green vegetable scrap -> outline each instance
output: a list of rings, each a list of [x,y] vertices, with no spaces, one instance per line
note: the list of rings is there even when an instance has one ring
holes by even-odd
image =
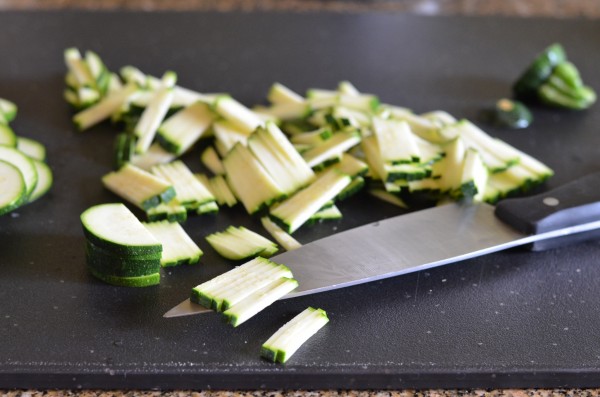
[[[573,63],[569,62],[563,47],[559,44],[553,44],[540,54],[529,67],[520,77],[514,85],[513,90],[517,98],[525,100],[538,100],[545,105],[576,110],[583,110],[589,108],[596,100],[596,94],[594,90],[584,84],[577,68]]]

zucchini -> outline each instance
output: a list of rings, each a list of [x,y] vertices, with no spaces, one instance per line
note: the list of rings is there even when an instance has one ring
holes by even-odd
[[[531,111],[521,102],[504,98],[497,101],[494,108],[484,111],[483,117],[487,122],[500,127],[505,127],[513,129],[527,128],[532,123],[533,118]]]
[[[271,176],[276,183],[286,195],[291,194],[314,179],[314,173],[307,163],[297,151],[279,128],[273,123],[267,122],[265,128],[259,127],[248,140],[248,147],[254,156]]]
[[[294,144],[304,144],[312,146],[317,145],[322,143],[333,136],[333,133],[330,128],[324,127],[319,128],[319,129],[307,132],[300,132],[295,134],[291,136],[290,141]]]
[[[221,156],[225,157],[230,150],[238,143],[245,145],[247,144],[247,140],[250,134],[240,129],[234,124],[225,120],[221,120],[213,123],[213,129],[216,140],[215,143],[216,148]]]
[[[143,223],[144,227],[161,243],[163,249],[160,261],[160,265],[164,267],[169,266],[173,266],[181,264],[194,264],[198,262],[203,254],[201,250],[193,241],[179,223],[171,223],[166,220],[161,222]]]
[[[119,110],[132,94],[136,92],[137,88],[134,84],[129,84],[120,89],[110,93],[96,104],[78,113],[73,116],[73,121],[79,131],[83,131],[109,118],[111,115]]]
[[[161,267],[161,259],[155,255],[150,256],[138,255],[132,256],[128,255],[116,254],[96,246],[88,241],[85,246],[86,254],[86,262],[89,268],[93,269],[99,274],[120,277],[139,277],[151,275],[159,272]]]
[[[350,176],[354,178],[357,177],[366,175],[369,169],[368,164],[347,153],[343,153],[341,157],[340,161],[330,166],[328,169],[335,169],[342,173]]]
[[[478,152],[473,149],[468,149],[465,154],[462,170],[462,175],[460,189],[460,193],[461,197],[471,201],[479,202],[483,200],[488,177],[488,171],[483,162]]]
[[[517,97],[527,99],[536,98],[538,89],[550,76],[555,67],[566,60],[566,54],[561,44],[555,43],[545,49],[542,53],[537,56],[533,62],[518,79],[513,86],[513,91]]]
[[[352,181],[337,195],[335,199],[341,201],[345,200],[361,191],[365,184],[365,179],[360,176],[352,177]]]
[[[125,205],[121,203],[111,203],[98,205],[91,207],[82,213],[80,218],[83,226],[84,233],[89,242],[114,254],[125,255],[149,255],[156,254],[160,255],[162,251],[162,246]]]
[[[229,208],[237,204],[237,200],[224,177],[221,175],[217,175],[208,181],[210,189],[215,197],[218,204],[222,205],[226,204]]]
[[[16,167],[21,173],[25,183],[25,200],[27,200],[34,190],[38,180],[38,177],[36,169],[32,159],[15,148],[0,145],[0,160],[10,163]]]
[[[73,76],[76,82],[78,87],[85,87],[95,89],[96,85],[95,80],[86,62],[82,58],[80,53],[78,49],[74,48],[69,48],[64,51],[64,56],[65,62],[69,70]]]
[[[311,224],[322,221],[331,220],[340,220],[343,216],[341,212],[337,206],[333,205],[326,208],[320,210],[315,213],[309,218],[308,222]]]
[[[154,94],[150,102],[143,112],[133,131],[138,139],[136,146],[136,153],[143,153],[147,151],[150,146],[159,127],[162,121],[166,115],[173,99],[173,87],[176,83],[177,77],[174,72],[166,72],[163,77],[161,86]]]
[[[219,208],[217,203],[215,201],[211,201],[201,205],[196,208],[196,213],[200,215],[210,214],[214,214],[218,213]]]
[[[359,96],[360,92],[351,82],[347,81],[342,81],[338,83],[337,91],[341,94],[349,96]]]
[[[281,103],[279,104],[275,104],[268,107],[262,106],[256,106],[252,109],[254,113],[265,121],[278,122],[294,120],[305,117],[306,115],[310,114],[310,109],[306,103]]]
[[[281,84],[276,82],[271,87],[268,92],[267,99],[273,104],[305,104],[305,99],[301,96],[287,87]]]
[[[351,177],[343,174],[335,170],[331,170],[323,174],[310,185],[284,201],[274,208],[270,210],[270,217],[277,223],[287,232],[291,234],[306,222],[330,200],[336,197],[351,181]]]
[[[33,139],[20,136],[16,138],[16,148],[31,158],[41,161],[46,161],[46,149],[44,145],[37,141]],[[0,125],[0,135],[2,134]]]
[[[214,291],[221,289],[230,285],[233,281],[243,279],[247,275],[260,275],[271,271],[275,268],[289,271],[285,266],[277,264],[265,258],[257,257],[244,264],[203,283],[198,285],[191,290],[190,301],[218,311],[222,310],[221,302],[217,302],[214,295]]]
[[[205,185],[200,182],[182,161],[177,160],[173,162],[165,164],[160,164],[152,167],[151,172],[156,176],[171,184],[175,190],[177,199],[180,204],[189,208],[195,208],[199,206],[215,200],[215,198]]]
[[[22,174],[17,167],[10,163],[0,159],[0,215],[6,214],[18,207],[23,203],[26,196],[26,185]]]
[[[176,159],[176,155],[172,153],[167,151],[163,148],[157,143],[153,143],[150,147],[145,153],[141,154],[134,154],[131,159],[131,163],[137,167],[142,169],[148,171],[154,166],[160,164],[168,163]]]
[[[0,98],[0,110],[4,117],[3,116],[4,119],[7,123],[13,121],[16,117],[18,109],[15,103],[6,99]]]
[[[384,163],[397,164],[401,164],[419,162],[421,157],[419,149],[407,122],[403,121],[389,120],[384,120],[380,118],[373,118],[373,127],[379,150],[381,159]]]
[[[298,287],[298,282],[294,279],[287,278],[283,277],[268,284],[264,287],[247,296],[244,300],[223,312],[226,321],[234,327],[238,326],[252,317],[273,303],[293,290]]]
[[[273,282],[282,278],[292,278],[292,273],[286,266],[274,264],[271,267],[261,272],[252,272],[241,275],[219,288],[213,289],[208,293],[212,300],[211,304],[212,308],[218,311],[224,311],[234,306],[238,303],[244,301],[249,295]]]
[[[187,215],[188,209],[184,206],[180,204],[176,198],[175,198],[167,203],[162,203],[150,209],[146,210],[146,214],[149,221],[152,222],[163,220],[166,220],[170,222],[177,222],[181,223],[187,221]]]
[[[261,119],[249,109],[234,99],[229,96],[220,96],[215,100],[214,107],[215,111],[220,115],[238,128],[239,130],[248,135],[254,131],[257,127],[262,125],[263,123]]]
[[[132,160],[135,153],[135,138],[131,134],[125,133],[120,133],[115,136],[114,149],[114,168],[118,170],[124,165]]]
[[[38,199],[47,193],[51,187],[53,183],[53,175],[51,170],[49,166],[45,163],[41,161],[36,159],[31,159],[36,171],[38,178],[36,185],[34,189],[31,193],[28,199],[28,202],[32,202]]]
[[[121,197],[142,209],[147,210],[158,205],[162,202],[167,203],[175,197],[175,191],[172,185],[163,179],[158,177],[131,164],[125,164],[123,167],[102,177],[102,181],[105,187]]]
[[[223,165],[225,169],[228,183],[237,198],[242,202],[248,213],[253,214],[265,206],[268,206],[283,197],[285,193],[247,148],[240,144],[236,144],[223,160]]]
[[[360,143],[361,139],[359,132],[341,132],[335,133],[332,137],[321,144],[310,149],[303,153],[302,156],[306,162],[310,167],[314,167],[328,160],[339,156],[353,147]]]
[[[285,363],[305,342],[329,322],[326,312],[321,309],[316,309],[309,307],[291,320],[274,333],[261,347],[261,357],[273,362]]]
[[[402,208],[407,209],[408,205],[398,196],[394,194],[383,189],[369,189],[369,194],[381,200]]]
[[[95,85],[100,96],[104,96],[108,90],[109,85],[111,76],[110,71],[106,67],[100,57],[95,52],[91,51],[86,51],[85,56],[85,62],[92,77],[94,79]]]
[[[128,287],[145,287],[149,286],[158,285],[160,281],[160,274],[159,272],[152,274],[143,276],[135,277],[123,277],[104,274],[100,272],[94,268],[87,266],[93,276],[109,284],[117,286]]]
[[[445,150],[446,156],[439,165],[443,168],[443,172],[440,177],[440,185],[443,191],[454,197],[460,197],[460,195],[462,180],[463,167],[466,150],[463,140],[461,138],[457,138],[446,145]]]
[[[201,153],[201,160],[204,165],[215,175],[223,175],[225,172],[223,165],[219,156],[213,146],[209,146]]]
[[[266,216],[261,218],[261,222],[263,226],[280,245],[285,249],[289,251],[296,249],[302,246],[300,243],[282,229],[275,223],[269,219],[270,218]]]
[[[6,124],[4,124],[0,123],[0,145],[12,147],[16,147],[17,145],[17,137],[11,127]]]
[[[428,118],[414,114],[410,112],[401,113],[393,117],[407,122],[409,125],[413,133],[423,139],[430,142],[440,144],[450,141],[457,137],[456,131],[439,126],[437,122]]]
[[[197,102],[172,115],[162,123],[158,129],[157,138],[160,144],[167,150],[175,154],[180,155],[188,150],[193,144],[197,142],[208,129],[213,121],[214,117],[208,106],[202,102]]]
[[[206,237],[207,242],[222,256],[227,259],[236,260],[241,260],[260,255],[266,257],[273,255],[278,249],[276,244],[256,233],[244,227],[235,228],[237,227],[230,226],[223,232],[219,232],[211,234]]]

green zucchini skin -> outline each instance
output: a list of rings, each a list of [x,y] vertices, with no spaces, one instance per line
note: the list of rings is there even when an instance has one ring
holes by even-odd
[[[149,243],[145,244],[128,245],[123,243],[117,239],[113,239],[106,231],[99,232],[94,230],[97,226],[95,223],[96,211],[108,211],[102,214],[103,217],[112,216],[111,222],[116,222],[121,221],[124,217],[128,227],[130,222],[134,225],[137,233],[144,232],[151,236],[143,227],[131,212],[120,202],[115,204],[103,204],[91,207],[82,213],[80,217],[84,235],[89,242],[115,255],[133,256],[138,255],[155,255],[160,258],[162,251],[162,245],[153,239],[148,238]],[[104,237],[100,234],[105,233]],[[113,231],[118,233],[118,230]]]
[[[158,285],[160,281],[160,273],[156,273],[144,276],[136,277],[122,277],[103,274],[99,272],[94,268],[88,267],[92,275],[100,280],[112,285],[126,287],[146,287],[156,285]]]
[[[140,256],[132,256],[114,255],[88,242],[86,244],[86,260],[88,267],[92,268],[100,274],[109,276],[124,277],[138,277],[147,276],[159,272],[161,267],[160,258]]]
[[[596,92],[591,88],[584,85],[582,79],[576,66],[567,60],[564,50],[560,44],[553,44],[538,56],[533,63],[515,83],[513,90],[517,98],[530,101],[535,100],[549,106],[574,110],[583,110],[589,108],[596,100]]]
[[[500,127],[515,129],[528,128],[533,121],[533,115],[526,105],[519,101],[502,98],[496,102],[495,106],[491,109],[487,109],[482,112],[481,117],[487,123]]]
[[[540,54],[536,58],[532,63],[519,78],[513,86],[513,90],[517,98],[529,99],[533,99],[537,98],[537,90],[550,76],[556,66],[566,60],[566,54],[561,44],[555,43],[548,47]]]

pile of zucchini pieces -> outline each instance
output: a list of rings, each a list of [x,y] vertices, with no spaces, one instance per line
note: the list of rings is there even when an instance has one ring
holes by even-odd
[[[495,202],[504,197],[526,190],[550,177],[553,171],[537,160],[502,141],[490,136],[468,120],[457,120],[446,112],[436,111],[418,115],[405,108],[381,103],[375,95],[360,93],[350,82],[341,82],[336,90],[310,89],[304,97],[276,82],[267,93],[268,105],[248,108],[227,94],[203,94],[177,85],[177,75],[169,71],[160,78],[149,76],[133,66],[122,67],[119,76],[109,71],[96,54],[88,52],[83,56],[75,49],[67,49],[65,58],[68,68],[65,98],[80,111],[72,118],[79,129],[84,130],[109,118],[125,130],[115,138],[115,170],[102,177],[104,186],[147,213],[148,221],[183,222],[190,212],[201,214],[218,212],[220,206],[241,203],[250,215],[261,214],[264,227],[286,249],[298,248],[299,244],[291,235],[302,226],[322,219],[340,219],[342,215],[336,203],[367,187],[373,196],[404,207],[415,198],[426,198],[428,204],[459,200]],[[237,260],[273,254],[276,250],[270,241],[246,229],[232,228],[208,237],[207,241],[224,257]],[[195,146],[201,139],[205,139],[201,160],[213,176],[193,173],[179,157]]]
[[[51,170],[45,162],[46,158],[46,147],[36,140],[15,134],[9,123],[15,119],[18,110],[16,104],[6,99],[0,98],[0,215],[8,213],[28,203],[35,201],[45,194],[51,187],[53,179]]]

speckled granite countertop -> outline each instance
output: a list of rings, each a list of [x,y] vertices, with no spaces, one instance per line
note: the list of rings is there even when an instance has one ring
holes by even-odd
[[[63,9],[67,8],[107,10],[111,9],[158,10],[215,10],[223,12],[237,10],[252,11],[256,10],[267,11],[321,11],[350,12],[379,11],[402,12],[431,15],[499,15],[529,17],[538,16],[565,18],[581,17],[588,18],[600,18],[600,1],[596,0],[439,0],[272,0],[108,0],[0,0],[0,9]]]
[[[243,11],[291,11],[298,12],[315,11],[346,12],[385,11],[411,13],[425,15],[494,15],[528,17],[577,18],[600,19],[600,0],[529,0],[525,2],[518,0],[368,0],[361,1],[339,0],[130,0],[0,0],[0,10],[49,10],[72,9],[99,10],[141,10],[145,11],[162,10]],[[391,391],[306,391],[302,390],[290,391],[277,390],[267,391],[172,391],[166,392],[148,391],[52,390],[0,390],[0,396],[14,397],[29,396],[33,397],[42,396],[54,397],[73,396],[123,397],[127,396],[202,397],[314,397],[318,396],[337,397],[435,397],[454,396],[477,397],[519,397],[536,396],[545,397],[574,396],[591,397],[600,396],[600,389],[507,389],[503,390],[431,390],[415,391],[411,390]]]

